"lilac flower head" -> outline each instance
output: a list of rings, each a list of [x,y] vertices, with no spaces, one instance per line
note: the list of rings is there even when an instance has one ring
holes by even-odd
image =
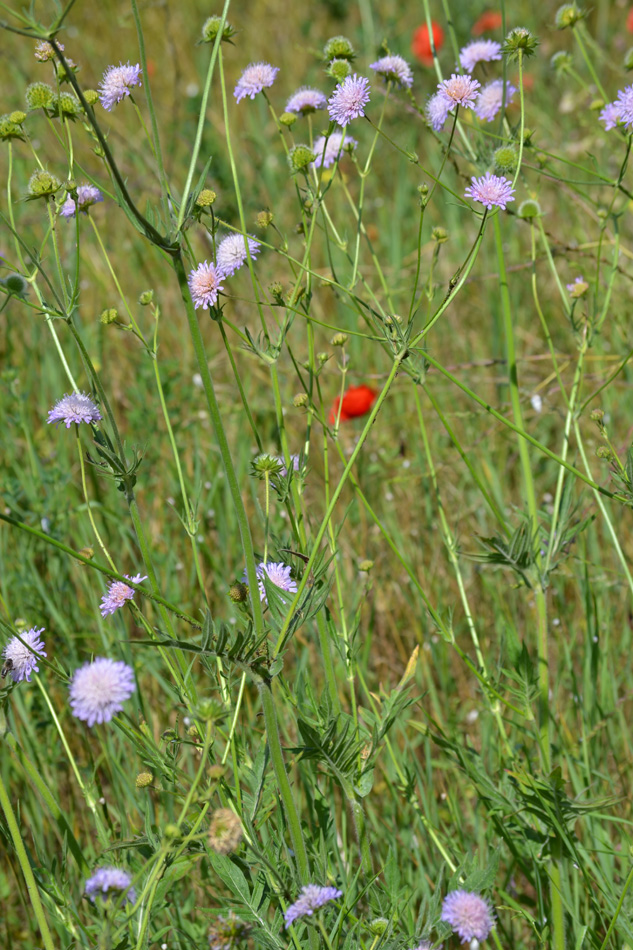
[[[370,88],[369,81],[364,77],[355,74],[347,77],[336,87],[334,92],[328,101],[328,111],[331,119],[344,128],[354,119],[364,116],[364,109],[370,98]]]
[[[86,394],[73,392],[62,397],[49,412],[47,421],[49,424],[54,423],[64,422],[67,429],[74,423],[94,423],[102,419],[101,413],[91,397]]]
[[[85,881],[84,894],[94,903],[96,896],[106,897],[109,891],[122,892],[126,891],[123,903],[136,901],[136,894],[134,888],[130,887],[132,880],[131,876],[123,870],[112,866],[99,867],[94,874]]]
[[[480,83],[469,76],[456,74],[452,74],[449,80],[445,80],[438,84],[438,93],[446,99],[449,109],[459,106],[466,108],[473,108],[475,98],[480,87]]]
[[[477,893],[461,890],[457,890],[449,893],[444,900],[442,907],[441,920],[447,922],[460,937],[463,944],[473,940],[482,941],[487,938],[494,925],[494,915],[490,903]]]
[[[131,94],[132,87],[141,85],[142,73],[140,64],[132,65],[128,62],[124,66],[121,62],[119,66],[108,66],[99,85],[99,96],[102,106],[108,111],[112,111],[115,105]]]
[[[87,213],[87,209],[92,205],[103,201],[103,195],[98,188],[90,184],[85,185],[80,185],[77,189],[77,200],[69,196],[60,209],[60,214],[67,218],[75,217],[77,211]]]
[[[620,109],[617,102],[613,102],[606,105],[599,114],[599,120],[605,123],[605,130],[608,131],[616,127],[620,119]]]
[[[223,272],[215,265],[206,261],[198,265],[196,269],[191,271],[188,277],[188,283],[195,309],[199,307],[206,309],[215,305],[219,292],[223,290],[222,280],[224,276]]]
[[[344,132],[335,131],[328,138],[321,136],[315,141],[313,149],[316,157],[313,165],[317,168],[323,167],[328,168],[332,166],[340,155],[343,150],[351,150],[357,146],[357,141],[349,136],[346,136]]]
[[[413,83],[413,74],[411,68],[404,58],[398,55],[389,55],[381,58],[374,63],[370,64],[370,68],[387,80],[395,82],[403,87],[410,88]]]
[[[299,471],[299,463],[300,457],[298,453],[294,453],[290,455],[290,459],[293,471]],[[286,477],[288,473],[288,469],[282,456],[278,458],[278,459],[282,466],[281,473],[282,477]]]
[[[334,900],[342,896],[342,891],[330,886],[323,887],[315,884],[310,884],[302,887],[299,898],[295,902],[289,906],[284,915],[286,930],[297,919],[304,916],[312,916],[314,911],[330,901]]]
[[[446,122],[451,107],[445,96],[439,92],[431,96],[426,105],[425,110],[427,120],[430,126],[437,132],[442,131]]]
[[[115,714],[123,710],[123,704],[133,693],[135,689],[134,670],[124,662],[101,657],[97,657],[90,663],[86,664],[75,671],[70,686],[70,706],[75,717],[86,722],[91,727],[96,723],[109,722]]]
[[[113,614],[118,609],[122,607],[125,603],[133,598],[135,590],[121,581],[115,580],[111,582],[107,592],[103,595],[100,607],[102,617]],[[132,577],[125,575],[133,583],[137,584],[148,578],[139,574]]]
[[[507,202],[514,201],[514,186],[504,177],[499,177],[488,172],[480,178],[472,177],[470,186],[465,191],[465,197],[471,197],[476,201],[481,203],[490,211],[494,206],[505,210]]]
[[[483,121],[492,121],[502,106],[503,102],[503,80],[499,79],[487,84],[480,92],[475,103],[474,110],[478,118]],[[513,97],[516,92],[516,88],[508,81],[506,81],[506,106],[510,103]]]
[[[217,249],[217,267],[222,276],[231,276],[247,262],[247,255],[244,236],[238,233],[233,233],[224,238],[220,243]],[[251,258],[255,260],[260,250],[260,243],[247,234],[248,247]]]
[[[501,59],[501,44],[495,41],[488,39],[480,39],[472,42],[463,47],[460,52],[460,62],[462,69],[471,74],[478,62],[488,62]]]
[[[584,295],[589,288],[589,285],[582,275],[578,275],[572,283],[566,284],[566,288],[573,299],[577,299]]]
[[[619,91],[614,104],[617,108],[618,112],[618,118],[628,130],[633,124],[633,85],[630,85]]]
[[[307,87],[302,87],[293,94],[288,100],[284,111],[292,113],[297,113],[303,115],[325,108],[327,100],[325,95],[321,91]]]
[[[262,562],[256,567],[256,572],[258,579],[258,585],[260,596],[260,600],[267,603],[267,598],[263,578],[265,574],[269,581],[281,590],[291,593],[296,593],[297,589],[297,585],[291,576],[291,567],[281,562]],[[247,581],[247,575],[245,570],[243,574],[243,579],[246,584]]]
[[[39,672],[38,661],[38,656],[47,656],[44,647],[44,643],[40,638],[40,634],[44,632],[45,627],[38,629],[34,627],[24,633],[20,633],[20,637],[15,636],[11,638],[5,647],[2,654],[5,669],[10,673],[15,684],[24,680],[30,682],[31,672]]]
[[[252,100],[259,93],[265,88],[272,86],[280,69],[264,62],[260,62],[251,64],[244,70],[235,87],[234,94],[236,101],[240,102],[243,98],[248,97]]]

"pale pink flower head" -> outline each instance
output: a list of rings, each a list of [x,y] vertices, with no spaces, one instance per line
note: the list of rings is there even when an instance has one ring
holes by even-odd
[[[39,62],[46,62],[51,60],[54,58],[55,54],[52,44],[47,41],[42,41],[36,44],[34,55]],[[57,47],[63,52],[65,48],[61,42],[57,41]]]
[[[337,87],[328,101],[328,111],[331,119],[344,128],[354,119],[365,116],[364,110],[370,98],[370,85],[368,79],[355,74],[346,78]]]
[[[133,588],[121,581],[115,580],[110,583],[107,593],[103,595],[100,607],[102,618],[112,614],[123,606],[127,601],[132,600],[135,592]],[[132,583],[137,584],[148,578],[139,574],[132,577],[125,575]]]
[[[503,105],[503,80],[499,79],[492,81],[482,88],[475,103],[474,109],[475,113],[480,120],[489,122],[493,120]],[[506,106],[511,102],[513,97],[517,90],[509,81],[506,81],[506,87],[505,102]]]
[[[413,84],[413,73],[409,65],[404,58],[398,55],[386,55],[375,62],[369,65],[378,75],[382,76],[385,80],[394,82],[405,88],[410,88]]]
[[[223,290],[222,280],[225,274],[214,264],[206,261],[198,265],[196,269],[191,271],[188,277],[188,283],[191,295],[195,308],[201,307],[207,309],[216,304],[219,292]]]
[[[281,562],[261,562],[256,568],[260,600],[267,603],[267,598],[266,591],[263,580],[264,574],[268,580],[282,591],[293,593],[297,593],[297,584],[291,576],[291,567]],[[247,583],[247,575],[245,570],[242,579]]]
[[[103,201],[103,195],[97,187],[90,184],[80,185],[77,189],[77,196],[76,200],[69,195],[61,207],[59,212],[63,217],[68,218],[75,217],[77,211],[81,212],[85,214],[90,206]]]
[[[476,893],[462,890],[457,890],[449,893],[444,900],[442,907],[441,920],[447,922],[458,935],[463,943],[468,943],[474,940],[481,942],[488,937],[495,923],[494,913],[489,902]]]
[[[620,121],[620,110],[617,102],[613,102],[607,104],[602,110],[599,115],[599,120],[603,122],[607,131],[615,128]]]
[[[485,176],[478,178],[472,177],[471,184],[465,191],[465,196],[483,204],[489,210],[498,207],[505,211],[507,202],[514,201],[514,186],[504,177],[496,176],[487,171]]]
[[[94,903],[96,896],[103,898],[109,897],[109,892],[114,891],[117,895],[126,891],[123,903],[136,902],[136,894],[134,888],[130,887],[132,880],[131,876],[124,870],[111,866],[105,866],[97,869],[91,877],[86,880],[84,890],[85,895]]]
[[[112,111],[115,105],[131,95],[132,88],[142,84],[142,70],[140,64],[131,65],[129,62],[118,66],[108,66],[99,85],[99,96],[102,106],[108,111]]]
[[[350,136],[341,131],[334,131],[329,137],[321,136],[315,140],[313,149],[315,156],[314,166],[317,168],[323,167],[330,168],[345,150],[351,152],[357,145],[357,141]]]
[[[48,424],[63,422],[68,430],[73,423],[79,424],[84,423],[92,424],[102,419],[101,413],[95,402],[87,394],[74,392],[62,397],[49,412],[47,420]]]
[[[460,106],[464,108],[473,108],[476,97],[480,86],[479,82],[466,75],[452,74],[451,79],[444,80],[438,84],[438,93],[444,97],[450,109],[456,106]]]
[[[629,129],[633,124],[633,85],[630,85],[619,91],[614,104],[618,111],[618,120],[624,124],[625,128]]]
[[[38,656],[47,656],[41,636],[45,628],[38,629],[34,627],[11,638],[6,645],[2,653],[3,661],[3,668],[11,677],[15,683],[25,680],[30,683],[31,672],[39,673]]]
[[[89,727],[110,721],[114,716],[123,709],[123,703],[131,697],[136,687],[133,669],[122,661],[116,661],[109,658],[97,657],[90,663],[86,664],[75,671],[69,689],[71,710],[75,717],[86,722]]]
[[[327,101],[325,94],[319,90],[307,87],[302,87],[293,94],[288,100],[286,104],[285,111],[291,113],[296,113],[302,115],[306,115],[321,109],[325,108]]]
[[[314,912],[325,904],[342,896],[342,891],[332,886],[321,886],[314,884],[308,884],[303,887],[297,900],[288,907],[284,915],[286,929],[300,917],[312,916]]]
[[[460,50],[460,63],[462,68],[468,73],[472,73],[478,62],[488,62],[502,59],[501,48],[501,44],[495,41],[488,39],[482,39],[471,42]]]
[[[426,105],[425,112],[428,123],[434,131],[438,132],[442,131],[452,107],[445,97],[439,92],[431,96]]]
[[[217,249],[217,266],[222,276],[231,276],[248,261],[244,235],[236,232],[225,237],[220,243]],[[248,247],[251,258],[255,259],[259,253],[261,245],[253,236],[247,235]]]
[[[280,69],[264,62],[252,63],[244,70],[237,83],[234,90],[234,96],[237,102],[240,102],[243,98],[248,97],[253,100],[257,94],[263,91],[263,89],[272,86]]]

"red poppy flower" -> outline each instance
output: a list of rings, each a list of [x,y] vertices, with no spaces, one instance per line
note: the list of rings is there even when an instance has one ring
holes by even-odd
[[[353,418],[364,415],[370,411],[377,397],[377,392],[369,386],[362,384],[363,385],[349,387],[342,397],[342,403],[340,413],[340,421],[347,421]],[[341,397],[337,397],[334,401],[329,417],[329,423],[334,424],[338,416],[339,408],[341,401]]]
[[[473,36],[478,36],[488,31],[492,31],[501,27],[502,25],[502,16],[500,12],[496,11],[486,11],[480,16],[474,24],[471,31]]]
[[[626,27],[628,31],[633,33],[633,8],[631,8],[628,14],[626,22]]]
[[[432,66],[433,62],[433,54],[431,46],[429,31],[426,22],[416,29],[413,35],[411,48],[414,56],[425,66]],[[441,26],[433,20],[432,25],[433,41],[437,53],[441,50],[444,40],[444,32]]]

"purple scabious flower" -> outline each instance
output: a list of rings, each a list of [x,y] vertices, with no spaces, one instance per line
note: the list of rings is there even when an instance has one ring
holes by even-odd
[[[315,884],[310,884],[302,887],[299,898],[295,902],[289,906],[284,915],[286,930],[297,919],[304,916],[312,916],[314,911],[330,901],[334,900],[342,896],[342,891],[330,886],[323,887]]]
[[[103,201],[103,195],[100,190],[91,184],[81,185],[77,188],[77,200],[69,196],[60,209],[60,214],[67,218],[75,217],[76,211],[87,213],[87,209],[92,205]]]
[[[288,100],[286,104],[285,111],[305,115],[316,111],[325,108],[327,101],[325,94],[319,90],[308,87],[302,87],[293,94]]]
[[[480,120],[489,122],[493,120],[496,115],[501,108],[503,103],[503,80],[499,79],[487,84],[481,91],[478,96],[474,106],[475,113]],[[510,103],[517,90],[509,81],[506,81],[506,106]]]
[[[466,75],[452,74],[449,80],[445,80],[438,84],[438,93],[445,98],[448,105],[449,110],[457,106],[461,106],[465,108],[473,108],[476,97],[480,86],[479,82]]]
[[[476,893],[462,890],[456,890],[448,894],[444,900],[442,907],[441,920],[447,922],[460,937],[463,944],[473,940],[482,941],[487,938],[494,925],[494,916],[492,908],[489,902]]]
[[[365,116],[364,109],[370,98],[370,87],[368,79],[354,74],[345,78],[343,82],[338,84],[328,102],[328,110],[330,118],[344,128],[354,119]]]
[[[431,96],[426,105],[425,112],[428,124],[437,132],[442,131],[446,122],[451,107],[445,96],[438,92]]]
[[[487,39],[479,39],[468,44],[460,50],[460,62],[462,69],[471,74],[478,62],[488,62],[501,59],[501,44],[495,41]]]
[[[67,429],[74,423],[94,423],[102,419],[101,413],[91,397],[86,394],[73,392],[62,397],[49,412],[47,421],[49,424],[54,423],[64,422]]]
[[[370,64],[370,68],[387,80],[395,82],[401,86],[409,89],[413,83],[413,73],[409,65],[404,58],[398,55],[388,55],[381,58],[374,63]]]
[[[618,118],[624,125],[627,129],[633,126],[633,85],[629,85],[618,92],[614,105],[618,111]]]
[[[222,280],[225,274],[215,265],[206,261],[198,265],[196,269],[191,271],[188,277],[188,283],[195,310],[199,307],[206,309],[215,305],[219,292],[223,290]]]
[[[357,146],[357,141],[343,132],[335,131],[329,137],[321,136],[314,143],[313,150],[316,156],[315,160],[313,164],[317,168],[323,167],[328,168],[332,166],[339,157],[343,150],[351,150]]]
[[[225,237],[220,243],[217,249],[217,267],[222,277],[232,275],[247,262],[247,255],[244,235],[236,232]],[[255,260],[260,250],[260,243],[251,236],[247,234],[248,247],[251,258]]]
[[[264,62],[260,62],[251,64],[244,70],[235,87],[234,94],[236,101],[240,102],[243,98],[248,97],[252,100],[259,93],[265,88],[272,86],[280,69]]]
[[[488,172],[480,178],[472,177],[470,186],[465,191],[465,197],[471,197],[476,201],[481,203],[490,211],[494,206],[505,210],[507,202],[514,201],[514,186],[504,177],[499,177]]]
[[[112,614],[118,609],[122,607],[125,603],[133,598],[135,591],[130,587],[121,581],[113,580],[110,585],[107,592],[103,595],[100,607],[102,618]],[[133,583],[137,584],[148,578],[139,574],[132,577],[125,575]]]
[[[299,471],[299,461],[300,457],[298,453],[294,453],[290,455],[291,466],[293,471]],[[283,458],[284,457],[278,457],[278,461],[282,464],[282,468],[280,473],[282,477],[286,477],[288,473],[288,469]]]
[[[136,892],[131,886],[132,878],[126,871],[112,866],[99,867],[92,876],[85,881],[84,894],[94,903],[96,896],[106,897],[109,891],[125,892],[123,903],[136,901]]]
[[[39,673],[38,656],[47,656],[44,647],[44,643],[40,637],[45,628],[33,628],[25,632],[11,638],[4,648],[2,655],[5,667],[15,683],[25,680],[30,683],[31,672]]]
[[[582,275],[578,275],[572,283],[566,284],[566,288],[572,298],[577,299],[584,295],[589,288],[589,285]]]
[[[70,686],[70,706],[75,717],[86,722],[91,727],[97,723],[109,722],[115,714],[123,710],[123,703],[134,693],[135,687],[134,670],[124,662],[101,657],[97,657],[90,663],[86,664],[75,671]]]
[[[267,599],[265,587],[262,579],[265,574],[269,581],[281,590],[291,593],[297,593],[297,585],[291,576],[291,567],[281,562],[262,562],[256,567],[256,572],[258,579],[258,585],[261,601],[267,603]],[[247,583],[247,574],[244,570],[243,577],[243,581]]]
[[[141,85],[142,73],[140,64],[132,65],[128,62],[125,66],[121,62],[119,66],[108,66],[99,85],[99,96],[102,106],[108,111],[112,111],[115,105],[131,94],[132,87]]]
[[[620,109],[617,102],[613,102],[606,105],[599,114],[599,120],[605,123],[605,130],[608,131],[616,127],[620,119]]]

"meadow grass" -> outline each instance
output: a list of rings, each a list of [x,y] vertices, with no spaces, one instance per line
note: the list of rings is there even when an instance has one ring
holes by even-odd
[[[201,5],[46,3],[30,12],[2,4],[2,227],[1,312],[2,502],[0,513],[0,626],[2,647],[0,792],[2,939],[6,948],[300,948],[409,950],[485,942],[500,948],[633,948],[630,738],[633,454],[629,412],[631,338],[630,117],[607,132],[600,111],[627,86],[626,9],[602,1],[589,10],[508,2],[489,38],[505,44],[503,57],[474,68],[479,83],[506,78],[516,91],[489,123],[462,106],[436,131],[424,118],[427,100],[450,75],[484,8],[483,4],[338,2]],[[370,101],[346,131],[357,144],[325,169],[300,164],[319,136],[333,134],[326,109],[286,123],[285,102],[302,85],[335,92],[323,47],[343,34],[355,49],[352,71],[371,80]],[[210,308],[195,307],[186,280],[229,233],[259,242]],[[78,672],[99,656],[134,670],[134,692],[110,681],[77,703]],[[140,63],[142,82],[108,112],[94,95],[108,66]],[[101,418],[68,426],[47,424],[50,409],[73,390],[88,393]],[[514,202],[485,211],[465,188],[490,171],[514,184]],[[471,934],[454,922],[444,900],[459,890],[480,896],[495,913],[493,930],[468,906]],[[38,82],[83,97],[75,112],[25,107],[27,85]],[[236,103],[233,88],[253,61],[280,67],[272,86]],[[435,60],[425,66],[410,55],[412,33],[431,19],[445,30]],[[369,68],[386,53],[402,55],[414,69],[410,91]],[[105,199],[68,218],[62,211],[89,181]],[[256,571],[260,563],[282,563],[292,574],[285,593]],[[23,642],[35,627],[47,651],[28,680],[15,676],[36,660]],[[203,26],[211,13],[222,17],[217,41],[203,42]],[[306,915],[305,885],[333,888],[310,898],[324,906]],[[100,704],[105,722],[87,723],[87,699]],[[33,48],[52,40],[52,60],[38,63]],[[60,84],[68,57],[81,68]],[[218,42],[227,21],[237,30],[229,42]],[[121,710],[107,707],[121,689]]]

